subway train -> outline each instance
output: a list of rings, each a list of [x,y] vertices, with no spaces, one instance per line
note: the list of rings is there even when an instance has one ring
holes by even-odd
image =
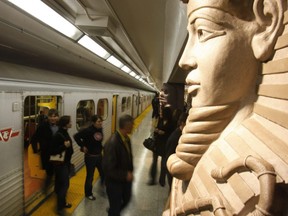
[[[93,114],[99,114],[103,119],[103,129],[105,140],[114,132],[117,127],[117,118],[123,114],[130,114],[135,118],[145,110],[151,103],[154,93],[152,92],[135,89],[97,81],[90,80],[73,76],[49,72],[43,70],[2,62],[0,63],[1,73],[0,83],[1,95],[1,131],[0,135],[1,141],[1,155],[0,159],[1,175],[1,208],[1,215],[22,215],[23,208],[27,209],[30,203],[38,199],[42,192],[42,183],[46,173],[41,168],[40,158],[38,154],[34,154],[29,143],[30,139],[39,123],[39,117],[40,113],[45,115],[51,107],[59,110],[60,115],[70,115],[72,120],[72,127],[70,130],[71,135],[89,124],[89,117]],[[74,151],[72,162],[77,170],[84,165],[83,156],[79,149],[74,141]]]

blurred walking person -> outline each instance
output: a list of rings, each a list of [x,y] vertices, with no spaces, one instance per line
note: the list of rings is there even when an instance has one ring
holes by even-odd
[[[116,131],[105,145],[104,148],[103,164],[105,176],[106,190],[108,196],[109,204],[108,216],[120,216],[120,212],[127,206],[131,198],[132,189],[133,173],[133,157],[130,139],[128,135],[132,132],[134,121],[132,116],[128,115],[120,116],[119,123],[119,130]]]

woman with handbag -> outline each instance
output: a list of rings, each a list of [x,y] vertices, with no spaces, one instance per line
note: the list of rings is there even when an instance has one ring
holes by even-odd
[[[165,146],[168,138],[171,133],[172,133],[173,129],[172,116],[172,112],[170,107],[164,107],[162,111],[161,113],[160,111],[160,117],[157,126],[154,131],[154,139],[156,148],[154,153],[153,151],[153,160],[150,169],[150,179],[148,183],[148,185],[154,185],[156,184],[155,180],[157,172],[157,168],[158,156],[161,156],[161,168],[159,180],[160,185],[163,186],[165,185],[165,178],[166,176],[164,159],[163,161],[162,158],[165,154]]]
[[[51,161],[54,165],[55,173],[55,191],[57,195],[57,213],[60,215],[64,215],[64,208],[71,208],[72,205],[66,202],[66,197],[69,186],[69,178],[71,158],[73,153],[72,140],[68,133],[68,129],[71,128],[71,117],[63,115],[59,120],[59,129],[54,136],[52,140],[51,156],[60,155],[63,159]]]

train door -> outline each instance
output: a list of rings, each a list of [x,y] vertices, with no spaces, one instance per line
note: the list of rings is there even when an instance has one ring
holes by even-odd
[[[136,102],[137,96],[133,94],[132,99],[132,114],[133,118],[136,118],[137,116],[137,106]]]
[[[140,101],[139,92],[138,95],[136,97],[136,102],[137,112],[137,116],[141,115],[140,114]]]
[[[113,95],[112,106],[112,121],[111,128],[111,132],[114,133],[116,129],[117,115],[117,103],[118,95]]]
[[[48,116],[47,116],[49,109],[53,108],[58,110],[60,116],[62,109],[62,96],[52,95],[28,95],[24,97],[24,111],[23,115],[24,137],[24,190],[25,212],[26,213],[30,212],[34,205],[36,205],[41,202],[44,197],[38,196],[42,194],[43,187],[46,175],[41,163],[40,153],[34,153],[32,149],[31,143],[31,139],[38,126],[48,121]],[[33,206],[30,206],[31,202]]]

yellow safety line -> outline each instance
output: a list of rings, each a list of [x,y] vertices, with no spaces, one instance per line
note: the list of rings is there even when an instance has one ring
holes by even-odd
[[[67,202],[71,203],[72,205],[73,206],[69,209],[65,209],[67,213],[72,214],[75,209],[80,203],[84,197],[84,186],[86,175],[86,169],[84,165],[77,173],[77,174],[70,179],[70,186],[67,195]],[[30,215],[35,216],[56,216],[56,195],[57,194],[53,193],[52,194],[49,198],[45,200],[45,204],[43,204],[36,210]],[[152,108],[151,104],[150,106],[143,111],[134,121],[134,130],[138,127],[144,118],[150,111]],[[97,170],[96,170],[94,175],[94,179],[93,184],[96,182],[99,177]]]
[[[138,128],[138,127],[142,121],[151,110],[152,109],[152,105],[148,106],[134,121],[134,129]]]

